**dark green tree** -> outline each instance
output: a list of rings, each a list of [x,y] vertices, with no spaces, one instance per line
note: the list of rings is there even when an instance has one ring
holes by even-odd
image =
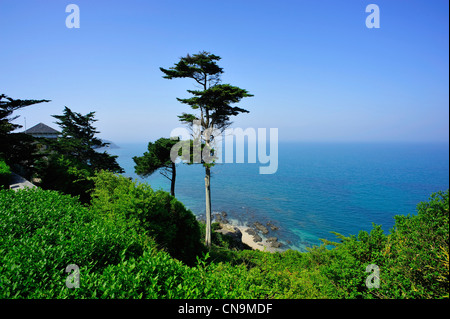
[[[148,151],[143,154],[144,155],[139,157],[137,156],[133,157],[135,164],[135,171],[139,176],[146,177],[152,174],[156,171],[159,170],[162,175],[171,181],[171,195],[175,196],[176,167],[176,164],[171,159],[170,154],[171,148],[179,141],[168,138],[161,138],[153,143],[149,142],[147,147]]]
[[[32,173],[31,169],[37,157],[37,146],[33,137],[22,133],[14,133],[12,132],[23,127],[20,125],[12,122],[20,116],[12,114],[17,110],[30,105],[46,102],[50,102],[50,100],[30,100],[12,99],[4,94],[0,94],[0,158],[3,158],[14,170],[27,177],[30,177]]]
[[[188,113],[183,113],[179,117],[180,121],[192,127],[194,122],[198,123],[201,127],[201,131],[199,135],[194,137],[194,143],[198,144],[202,150],[201,154],[198,154],[205,169],[206,224],[205,244],[209,247],[211,246],[211,193],[210,188],[211,168],[214,164],[214,148],[212,144],[214,137],[213,132],[221,132],[232,123],[230,118],[241,113],[249,113],[244,109],[232,106],[232,104],[240,102],[242,98],[254,96],[243,89],[229,84],[221,84],[221,74],[223,74],[223,69],[216,64],[222,58],[218,56],[204,51],[197,54],[189,55],[181,58],[179,62],[169,69],[160,68],[166,79],[183,78],[190,78],[199,86],[199,90],[187,90],[193,97],[184,99],[177,98],[181,103],[189,105],[198,114]]]
[[[75,196],[80,196],[80,200],[86,203],[90,201],[90,194],[94,185],[92,178],[96,173],[102,170],[110,171],[114,173],[122,173],[123,170],[116,161],[117,156],[112,156],[105,151],[101,152],[97,150],[108,145],[95,136],[98,132],[92,124],[97,121],[94,117],[95,112],[91,112],[85,115],[74,112],[66,106],[62,115],[52,115],[59,121],[55,122],[61,127],[61,136],[55,141],[47,141],[48,148],[46,150],[46,154],[38,164],[39,170],[39,176],[42,180],[41,185],[43,188],[56,190]]]
[[[97,149],[105,147],[110,144],[104,142],[95,136],[98,132],[92,124],[97,121],[94,117],[96,112],[91,112],[85,115],[74,112],[66,106],[62,115],[52,115],[59,120],[55,123],[61,127],[61,136],[56,143],[56,147],[59,153],[70,158],[75,158],[80,162],[95,171],[104,170],[110,171],[116,173],[123,173],[123,170],[116,161],[117,156],[113,156],[104,151],[100,153]]]
[[[27,106],[44,102],[50,102],[50,100],[29,100],[13,99],[9,97],[4,94],[0,94],[0,138],[4,138],[17,129],[21,128],[22,125],[11,123],[19,117],[18,115],[12,116],[13,112],[19,109]],[[5,146],[2,142],[2,147]]]

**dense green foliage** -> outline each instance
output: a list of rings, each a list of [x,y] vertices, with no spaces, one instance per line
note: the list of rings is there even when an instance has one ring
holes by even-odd
[[[19,191],[5,190],[0,191],[0,286],[0,298],[48,298],[65,296],[68,292],[65,283],[67,275],[64,271],[69,264],[77,264],[85,271],[99,271],[107,266],[119,263],[124,258],[141,255],[148,240],[133,230],[116,221],[101,218],[79,203],[77,199],[54,191],[45,191],[40,189]]]
[[[3,159],[0,158],[0,188],[5,187],[6,187],[10,184],[9,183],[11,172],[10,168]]]
[[[449,290],[448,220],[449,214],[449,191],[433,194],[429,201],[418,205],[417,215],[397,216],[394,228],[386,235],[378,225],[369,232],[362,231],[356,236],[345,237],[337,233],[340,243],[327,242],[304,253],[290,250],[283,253],[269,253],[249,250],[239,251],[216,246],[204,257],[196,256],[197,262],[191,266],[173,257],[173,252],[161,250],[161,242],[172,238],[159,237],[157,245],[148,235],[156,236],[159,229],[147,208],[157,209],[159,202],[168,209],[157,214],[177,214],[172,208],[183,210],[182,203],[176,204],[172,196],[152,191],[147,185],[137,184],[120,177],[104,173],[97,178],[96,198],[92,207],[83,206],[75,198],[52,191],[34,190],[0,191],[0,298],[273,298],[448,298]],[[65,282],[68,275],[64,270],[68,264],[77,264],[80,268],[80,288],[67,289]],[[380,288],[369,288],[364,284],[368,274],[365,270],[370,263],[380,267]],[[147,227],[154,227],[153,231],[143,232]],[[334,245],[333,250],[324,246]]]
[[[73,111],[66,106],[62,115],[53,115],[54,118],[58,119],[57,123],[60,127],[62,131],[61,136],[54,147],[59,153],[71,158],[75,158],[82,164],[94,171],[103,170],[107,170],[118,173],[124,172],[116,161],[117,156],[112,156],[105,152],[100,152],[96,150],[105,147],[109,145],[95,136],[99,133],[93,125],[97,121],[94,116],[96,112],[91,112],[85,115]]]
[[[166,192],[160,191],[153,191],[149,185],[134,182],[127,178],[104,171],[99,173],[95,179],[95,189],[92,195],[92,209],[99,213],[115,220],[119,219],[125,221],[134,227],[154,238],[159,247],[166,250],[174,257],[189,263],[193,263],[201,249],[199,224],[191,211],[186,209],[182,203]]]
[[[74,158],[71,158],[53,151],[49,148],[48,156],[44,156],[39,160],[37,161],[38,175],[41,181],[37,186],[50,190],[56,190],[66,194],[70,194],[73,196],[79,196],[82,202],[88,202],[90,199],[90,191],[92,191],[94,184],[90,178],[94,176],[94,172],[86,165],[85,165]]]
[[[81,201],[85,203],[89,202],[90,198],[90,192],[92,191],[94,184],[91,178],[100,170],[107,170],[119,173],[123,171],[116,161],[117,156],[112,156],[107,153],[98,151],[98,148],[104,147],[108,145],[95,136],[99,132],[93,127],[93,123],[98,120],[94,119],[95,112],[91,112],[85,115],[74,112],[66,106],[62,115],[53,115],[57,120],[62,132],[61,136],[56,140],[40,140],[47,145],[42,149],[40,159],[36,161],[37,174],[41,181],[39,185],[46,189],[57,190],[75,196],[79,196]]]

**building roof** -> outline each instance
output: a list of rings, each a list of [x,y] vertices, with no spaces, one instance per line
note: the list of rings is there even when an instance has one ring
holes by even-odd
[[[60,132],[50,127],[45,124],[41,123],[38,124],[24,131],[24,133],[29,134],[60,134]]]

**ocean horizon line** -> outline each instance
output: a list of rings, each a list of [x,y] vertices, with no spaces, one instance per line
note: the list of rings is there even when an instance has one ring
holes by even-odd
[[[359,145],[363,144],[368,145],[424,145],[443,145],[450,146],[450,141],[312,141],[290,140],[278,140],[278,144],[303,144],[307,145],[311,144],[330,145]],[[159,137],[155,138],[146,140],[116,140],[112,138],[108,138],[108,142],[113,143],[120,147],[120,144],[125,144],[129,145],[134,144],[147,144],[156,141]],[[237,143],[235,139],[233,143]],[[247,143],[247,140],[244,142]]]

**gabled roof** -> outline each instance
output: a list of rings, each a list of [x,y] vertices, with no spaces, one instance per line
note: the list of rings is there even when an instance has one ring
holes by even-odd
[[[50,127],[45,124],[41,123],[38,124],[26,130],[24,133],[29,134],[60,134],[60,132]]]

